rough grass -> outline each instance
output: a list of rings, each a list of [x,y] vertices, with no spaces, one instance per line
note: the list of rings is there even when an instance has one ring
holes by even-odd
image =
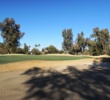
[[[6,55],[4,56],[0,56],[0,64],[3,64],[15,62],[23,61],[36,60],[40,60],[53,61],[57,61],[70,60],[76,60],[81,59],[90,58],[92,57],[84,56],[56,56],[42,55],[19,55],[21,56],[17,55],[12,55],[8,56],[10,55]]]

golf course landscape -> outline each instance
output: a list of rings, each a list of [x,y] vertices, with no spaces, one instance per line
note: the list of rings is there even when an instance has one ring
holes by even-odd
[[[110,12],[110,0],[0,0],[0,8],[1,12],[0,17],[0,100],[110,100]]]

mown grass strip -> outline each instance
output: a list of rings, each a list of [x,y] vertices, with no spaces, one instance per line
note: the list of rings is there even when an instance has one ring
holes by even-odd
[[[70,60],[76,60],[81,59],[90,58],[92,57],[84,56],[55,56],[41,55],[19,55],[21,56],[17,55],[9,55],[11,56],[6,55],[4,56],[0,56],[0,64],[10,63],[15,62],[23,61],[36,60],[40,60],[53,61],[57,61]]]

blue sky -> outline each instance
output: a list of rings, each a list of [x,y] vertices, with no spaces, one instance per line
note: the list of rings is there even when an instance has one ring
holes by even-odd
[[[35,44],[41,44],[41,45],[40,49],[46,47],[50,45],[54,45],[55,46],[59,49],[62,49],[62,44],[63,40],[62,35],[62,30],[71,28],[73,32],[73,39],[75,40],[78,33],[79,33],[82,31],[84,32],[85,36],[85,37],[89,37],[90,35],[93,31],[92,29],[96,27],[99,27],[100,29],[107,28],[110,30],[110,0],[0,0],[0,12],[1,10],[0,18],[0,22],[1,22],[6,18],[14,18],[17,24],[20,24],[21,26],[20,30],[26,34],[24,36],[20,41],[22,47],[24,43],[26,43],[32,47],[33,48]],[[0,36],[0,42],[3,42],[3,40]]]

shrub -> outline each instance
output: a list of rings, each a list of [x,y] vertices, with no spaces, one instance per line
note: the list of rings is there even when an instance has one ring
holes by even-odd
[[[31,53],[35,55],[39,55],[40,53],[40,51],[38,49],[34,48],[31,50]]]

